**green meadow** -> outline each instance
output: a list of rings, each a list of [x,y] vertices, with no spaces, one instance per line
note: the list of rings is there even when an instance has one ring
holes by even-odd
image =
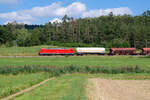
[[[112,67],[129,66],[137,66],[149,68],[150,66],[150,59],[149,57],[133,56],[71,56],[67,57],[63,56],[52,56],[48,57],[25,57],[19,58],[21,57],[15,58],[0,58],[0,66],[16,66],[33,65],[44,65],[61,66],[67,66],[71,65],[78,66],[97,66]]]
[[[0,60],[0,98],[6,97],[22,90],[23,89],[28,88],[34,85],[39,83],[44,80],[49,78],[53,78],[53,79],[31,91],[13,98],[15,100],[87,100],[86,88],[88,81],[86,81],[90,78],[100,78],[119,79],[123,79],[130,80],[128,79],[137,80],[141,80],[150,79],[150,58],[145,56],[93,56],[89,55],[91,56],[62,56],[28,57],[1,57]]]

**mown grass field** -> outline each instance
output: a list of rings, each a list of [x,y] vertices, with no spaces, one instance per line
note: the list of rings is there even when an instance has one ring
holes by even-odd
[[[38,88],[30,92],[16,98],[14,99],[17,100],[86,100],[85,91],[84,85],[85,87],[86,85],[86,79],[88,79],[84,76],[86,75],[78,74],[74,74],[70,75],[65,75],[61,77],[55,78],[52,80],[48,81],[45,85],[41,86]]]
[[[16,58],[0,58],[0,66],[15,66],[32,65],[44,65],[61,66],[67,66],[71,65],[80,66],[97,66],[112,67],[129,66],[134,66],[138,65],[139,67],[143,67],[150,68],[150,58],[148,57],[130,56],[68,56],[70,57],[59,56],[57,57],[53,56],[51,57],[36,57],[30,58],[32,57]]]
[[[49,81],[45,84],[39,87],[32,91],[14,98],[16,100],[87,100],[86,87],[87,89],[87,82],[89,78],[101,78],[119,80],[125,79],[126,80],[137,80],[150,79],[150,75],[146,74],[116,74],[118,75],[110,74],[70,74],[68,75],[64,75],[60,77],[57,77],[52,80]]]
[[[8,75],[0,75],[0,98],[8,96],[17,92],[21,90],[32,86],[33,85],[38,83],[42,81],[43,80],[48,78],[48,74],[44,73],[30,73],[32,74],[27,74],[11,75],[12,74]]]

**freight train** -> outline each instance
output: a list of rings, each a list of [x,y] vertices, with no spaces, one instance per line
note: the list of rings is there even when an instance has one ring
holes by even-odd
[[[109,53],[106,53],[106,49],[105,48],[93,47],[88,48],[90,47],[79,47],[81,48],[77,47],[79,48],[41,48],[39,54],[40,55],[83,55],[90,54],[94,55],[92,54],[105,55],[148,55],[146,54],[150,55],[150,48],[142,48],[140,53],[135,52],[137,51],[136,48],[111,48],[109,49]]]

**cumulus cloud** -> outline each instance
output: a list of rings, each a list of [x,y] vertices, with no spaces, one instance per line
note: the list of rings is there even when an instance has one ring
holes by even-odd
[[[49,21],[52,23],[56,22],[61,23],[62,21],[62,20],[58,18],[55,18]]]
[[[96,17],[104,15],[107,15],[112,12],[114,15],[121,15],[128,14],[132,14],[132,11],[127,7],[121,7],[123,8],[119,8],[105,9],[92,10],[85,12],[84,12],[82,16],[85,17]]]
[[[29,25],[33,23],[27,21],[23,21],[21,22],[16,22],[19,24],[28,24]],[[7,25],[9,23],[13,23],[15,21],[7,21],[3,23],[5,24],[3,25]]]
[[[121,8],[104,9],[90,10],[86,10],[86,5],[80,2],[74,2],[71,4],[67,6],[62,6],[62,3],[60,2],[56,2],[47,6],[39,7],[34,7],[30,9],[20,10],[21,11],[16,11],[5,13],[0,13],[0,19],[2,19],[6,21],[10,20],[12,21],[16,20],[18,22],[28,22],[32,23],[38,20],[39,21],[40,19],[40,21],[45,18],[56,18],[50,21],[61,21],[57,18],[63,17],[66,13],[68,16],[75,17],[97,17],[103,15],[108,15],[111,11],[115,15],[132,14],[132,11],[128,8],[127,7]],[[10,0],[6,0],[4,1],[8,1]],[[3,1],[5,0],[0,0]],[[16,0],[11,0],[14,1]]]
[[[0,13],[0,18],[2,19],[9,20],[24,21],[33,21],[37,19],[44,18],[54,17],[59,16],[61,17],[65,15],[66,14],[70,16],[79,16],[86,10],[86,6],[82,3],[78,2],[75,2],[65,7],[62,6],[60,2],[55,2],[57,3],[53,3],[50,5],[42,7],[35,7],[31,9],[18,11],[14,12],[4,13]]]
[[[70,5],[66,6],[68,7],[63,7],[60,2],[56,2],[58,3],[54,3],[48,6],[42,7],[35,7],[30,10],[25,10],[24,12],[29,14],[33,16],[40,17],[47,17],[60,16],[64,16],[66,14],[70,16],[77,16],[86,10],[86,8],[84,4],[79,2],[75,2]]]
[[[17,3],[18,0],[0,0],[0,4],[12,4]]]
[[[29,20],[33,19],[31,15],[29,14],[27,14],[19,12],[11,12],[9,13],[0,13],[0,18],[4,19],[15,20]]]
[[[8,23],[12,23],[12,21],[7,21],[3,23],[5,24],[3,25],[7,25]]]

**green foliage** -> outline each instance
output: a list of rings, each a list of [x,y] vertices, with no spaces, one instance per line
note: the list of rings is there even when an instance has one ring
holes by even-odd
[[[30,41],[30,36],[31,38],[30,33],[27,32],[29,31],[23,28],[21,29],[17,29],[16,32],[17,36],[16,41],[17,41],[17,45],[22,46],[27,46],[27,43],[29,39]]]
[[[115,39],[111,41],[105,44],[107,45],[104,47],[112,48],[116,48],[114,47],[118,48],[121,47],[122,48],[126,48],[130,47],[130,43],[128,41],[119,39]]]
[[[0,26],[0,45],[4,44],[7,46],[14,46],[13,41],[17,41],[18,46],[27,46],[40,45],[49,44],[68,47],[93,46],[98,46],[100,45],[106,47],[134,47],[141,48],[146,46],[150,47],[150,27],[149,29],[150,23],[150,11],[148,10],[143,13],[143,14],[138,16],[122,15],[114,16],[112,12],[107,16],[102,16],[94,18],[81,18],[74,20],[75,19],[66,15],[62,18],[63,22],[61,23],[56,22],[54,23],[47,23],[41,27],[40,26],[35,28],[32,28],[36,26],[34,25],[27,28],[27,25],[20,25],[15,22],[15,24],[9,24],[5,26]],[[147,45],[146,43],[147,40]]]
[[[144,12],[143,15],[144,16],[150,16],[150,10],[148,10]]]
[[[92,47],[93,45],[92,44],[78,43],[64,43],[52,41],[50,41],[46,44],[49,45],[51,45],[63,47]]]

